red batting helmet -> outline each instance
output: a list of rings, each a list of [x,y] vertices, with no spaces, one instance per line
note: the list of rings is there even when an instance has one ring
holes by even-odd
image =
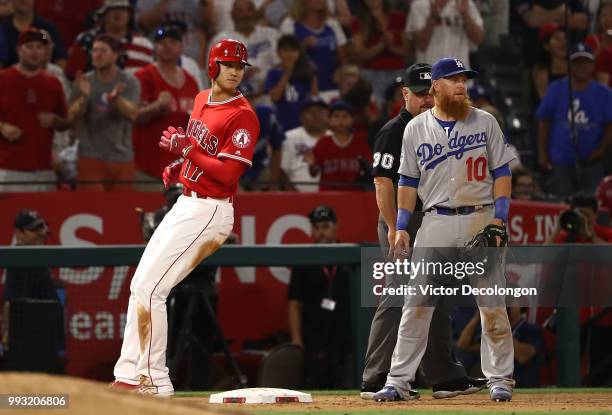
[[[248,55],[246,46],[242,42],[232,39],[223,39],[211,47],[209,54],[208,67],[208,74],[209,78],[214,80],[219,75],[219,62],[227,62],[225,61],[239,62],[251,66],[248,62]]]
[[[602,180],[599,184],[596,191],[596,196],[601,206],[607,208],[612,213],[612,175],[609,175]]]

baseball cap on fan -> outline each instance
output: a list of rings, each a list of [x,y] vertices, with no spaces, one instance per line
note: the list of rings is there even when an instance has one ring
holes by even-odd
[[[405,74],[406,72],[405,78],[403,81],[403,85],[408,88],[415,93],[419,93],[424,91],[428,91],[431,87],[431,81],[432,77],[431,72],[432,68],[429,64],[421,63],[415,63],[406,69]]]
[[[17,215],[14,222],[14,228],[22,230],[33,230],[43,225],[47,222],[41,217],[39,213],[33,210],[26,209],[22,209]]]
[[[300,106],[300,112],[302,112],[310,108],[315,106],[319,106],[325,108],[329,108],[329,106],[322,98],[315,96],[308,96],[307,98],[303,100]]]
[[[579,42],[573,46],[570,51],[570,60],[574,60],[580,58],[584,58],[595,61],[595,57],[593,51],[589,46],[582,42]]]
[[[453,76],[460,74],[465,74],[470,79],[475,78],[478,74],[477,72],[466,68],[464,64],[459,59],[455,58],[442,58],[433,64],[432,69],[432,80],[436,80]]]
[[[22,46],[20,45],[27,43],[34,41],[37,41],[45,44],[49,44],[51,40],[50,39],[48,32],[39,29],[34,27],[31,27],[20,33],[18,40],[18,46]]]
[[[169,24],[157,27],[154,32],[154,39],[156,43],[164,39],[169,38],[180,41],[182,41],[183,35],[183,31],[178,25],[174,24]]]
[[[102,7],[98,10],[100,14],[104,14],[107,10],[115,8],[124,8],[132,10],[132,5],[131,5],[129,0],[105,0]]]

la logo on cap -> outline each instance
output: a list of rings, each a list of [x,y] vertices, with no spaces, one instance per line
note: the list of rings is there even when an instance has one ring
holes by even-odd
[[[457,67],[462,68],[464,68],[464,66],[462,62],[458,59],[455,59],[455,64],[456,62]]]

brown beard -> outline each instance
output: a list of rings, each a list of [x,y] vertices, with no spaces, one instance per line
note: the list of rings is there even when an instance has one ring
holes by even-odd
[[[452,96],[440,94],[435,94],[435,106],[439,108],[441,112],[445,113],[449,117],[456,120],[465,120],[469,114],[471,109],[472,103],[467,96],[463,101],[456,101]]]

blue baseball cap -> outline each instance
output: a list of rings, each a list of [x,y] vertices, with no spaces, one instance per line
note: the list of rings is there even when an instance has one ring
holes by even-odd
[[[457,58],[442,58],[433,64],[432,69],[432,80],[436,80],[441,78],[445,78],[464,73],[467,75],[468,79],[472,79],[479,74],[475,71],[466,69],[465,65]]]
[[[470,98],[470,100],[474,101],[480,98],[486,98],[487,100],[491,100],[491,93],[490,89],[486,86],[481,84],[476,84],[469,88],[468,90],[468,94]]]
[[[321,98],[317,96],[309,96],[301,102],[300,108],[300,112],[302,112],[314,106],[319,106],[325,108],[329,108],[329,105]]]
[[[353,109],[351,105],[347,102],[342,100],[338,100],[334,102],[333,102],[330,107],[330,115],[335,111],[342,110],[346,111],[352,114]]]
[[[586,44],[582,42],[577,42],[570,50],[570,60],[581,58],[585,58],[591,60],[596,60],[592,49]]]

